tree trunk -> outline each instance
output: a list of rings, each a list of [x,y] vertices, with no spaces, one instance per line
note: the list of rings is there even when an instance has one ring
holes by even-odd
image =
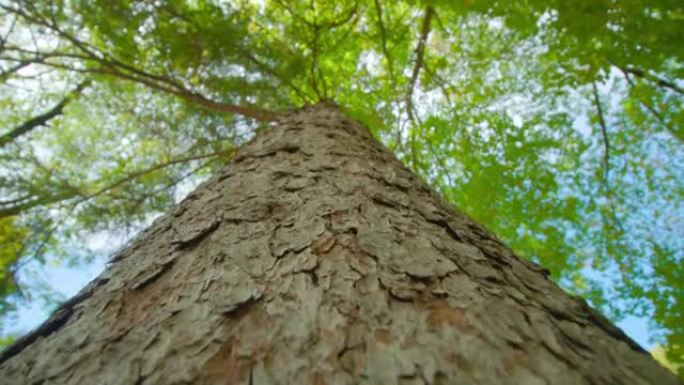
[[[366,128],[346,117],[336,106],[324,103],[292,113],[249,143],[228,166],[196,190],[116,255],[105,272],[55,313],[44,325],[18,341],[1,355],[0,377],[5,384],[384,384],[675,384],[679,381],[624,334],[580,299],[572,298],[547,279],[544,269],[522,260],[478,224],[449,207],[370,135]]]

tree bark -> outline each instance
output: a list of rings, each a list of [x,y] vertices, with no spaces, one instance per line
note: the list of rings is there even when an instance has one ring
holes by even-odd
[[[228,166],[188,196],[114,257],[105,272],[61,308],[41,327],[21,339],[1,355],[0,376],[5,384],[403,384],[675,384],[679,382],[617,328],[581,300],[570,296],[546,278],[545,270],[520,258],[477,223],[447,205],[370,135],[367,129],[327,102],[289,114],[245,146]]]

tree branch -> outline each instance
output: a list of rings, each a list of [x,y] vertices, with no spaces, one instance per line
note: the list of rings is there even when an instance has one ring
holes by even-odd
[[[68,199],[72,198],[78,194],[73,191],[66,191],[59,194],[43,197],[39,197],[30,201],[9,207],[4,208],[0,208],[0,219],[8,217],[16,216],[22,212],[39,206],[46,205],[62,201]]]
[[[125,72],[114,66],[109,66],[105,61],[102,67],[96,68],[77,69],[66,65],[44,61],[41,64],[74,72],[97,74],[109,76],[138,83],[147,86],[152,89],[177,96],[192,104],[208,109],[236,114],[259,121],[268,122],[274,121],[278,119],[280,115],[279,113],[264,109],[251,105],[237,105],[214,101],[198,93],[189,90],[181,86],[174,86],[173,83],[156,81],[147,77]]]
[[[431,21],[434,15],[434,9],[429,6],[426,9],[421,28],[420,36],[415,51],[415,57],[416,57],[409,84],[409,87],[406,94],[406,100],[408,107],[408,112],[410,116],[413,116],[413,102],[412,102],[414,90],[419,76],[420,71],[423,65],[426,44],[431,30]]]
[[[629,73],[638,77],[646,79],[651,81],[661,87],[667,88],[680,94],[684,95],[684,88],[681,87],[674,83],[647,72],[641,69],[629,67],[619,67],[624,72]]]
[[[236,114],[262,122],[271,122],[275,121],[280,117],[279,113],[264,109],[251,105],[235,105],[227,103],[217,102],[207,98],[199,94],[186,90],[183,90],[175,94],[187,101],[191,102],[208,109]]]
[[[13,32],[16,25],[17,19],[16,15],[11,23],[7,33],[6,32],[5,36],[0,36],[0,53],[4,50],[6,43],[10,36]]]
[[[6,133],[0,136],[0,148],[15,140],[19,137],[28,133],[34,129],[45,124],[50,120],[62,114],[64,109],[67,104],[80,95],[83,90],[92,82],[88,79],[76,85],[78,86],[53,107],[44,113],[34,117],[25,122]]]
[[[607,132],[607,126],[604,117],[603,109],[600,101],[599,96],[598,89],[595,81],[592,81],[593,94],[594,102],[596,107],[603,140],[604,148],[603,164],[604,170],[604,183],[608,189],[609,169],[609,161],[610,145],[609,138]]]
[[[42,64],[44,60],[44,57],[39,57],[28,59],[20,59],[4,56],[0,58],[1,61],[12,62],[16,62],[17,64],[6,69],[0,70],[0,82],[5,82],[10,76],[19,72],[20,70],[33,64]],[[27,78],[27,76],[20,76],[24,78]]]
[[[312,0],[310,3],[311,10],[313,17],[312,23],[307,23],[311,26],[312,32],[312,37],[310,45],[311,53],[312,61],[311,59],[310,78],[310,83],[314,91],[319,99],[323,98],[318,88],[317,73],[316,71],[318,66],[318,39],[320,31],[320,26],[316,22],[316,15],[315,2]]]
[[[388,71],[393,88],[396,88],[396,80],[393,65],[393,61],[391,56],[387,47],[387,34],[385,26],[383,20],[383,14],[381,5],[380,0],[375,0],[375,6],[378,18],[378,25],[380,32],[382,50],[386,60],[387,61]]]
[[[244,56],[259,69],[281,81],[285,85],[291,88],[304,102],[309,102],[313,100],[302,90],[298,87],[294,85],[291,81],[277,72],[266,64],[262,62],[249,51],[240,46],[236,46]]]
[[[29,21],[49,29],[68,41],[86,56],[74,55],[81,59],[97,63],[108,70],[103,73],[140,83],[160,91],[167,92],[179,96],[187,101],[209,109],[237,114],[260,121],[275,121],[279,115],[271,111],[261,109],[254,106],[243,106],[214,101],[200,94],[186,88],[176,80],[160,75],[147,72],[125,63],[115,58],[109,54],[101,51],[78,39],[51,22],[29,14],[19,9],[0,4],[0,8],[17,15]],[[69,69],[68,65],[62,68]]]
[[[99,190],[80,199],[79,202],[85,201],[94,198],[140,177],[150,173],[176,164],[185,163],[190,161],[204,159],[212,157],[222,156],[231,154],[235,152],[235,149],[231,148],[232,149],[222,150],[207,154],[202,154],[173,159],[169,161],[154,165],[148,168],[134,172]]]
[[[431,31],[431,21],[434,15],[434,9],[429,6],[426,9],[421,28],[420,36],[415,51],[415,62],[411,76],[405,99],[406,100],[407,112],[409,120],[415,124],[416,118],[414,111],[413,98],[414,91],[424,60],[425,49],[428,38]],[[412,162],[414,169],[418,164],[416,142],[415,135],[410,133],[409,137],[411,148],[411,156]]]
[[[639,103],[649,111],[656,119],[659,122],[669,131],[672,136],[681,142],[684,142],[684,132],[678,132],[672,125],[668,123],[662,115],[649,103],[641,98],[638,98]],[[631,89],[635,87],[634,81],[630,78],[630,73],[620,67],[617,67],[622,71],[625,78]]]
[[[0,219],[3,218],[17,215],[22,212],[38,206],[46,205],[55,203],[80,196],[81,197],[76,203],[80,203],[101,195],[109,191],[152,172],[160,170],[173,165],[213,157],[228,155],[234,153],[235,149],[231,149],[221,150],[206,154],[192,155],[174,159],[151,166],[145,169],[133,172],[90,194],[83,194],[78,189],[74,188],[49,196],[40,197],[27,202],[9,207],[0,208]]]

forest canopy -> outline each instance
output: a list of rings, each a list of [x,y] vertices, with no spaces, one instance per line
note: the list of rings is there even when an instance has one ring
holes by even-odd
[[[133,234],[233,156],[236,149],[288,110],[330,98],[371,129],[375,136],[454,205],[493,231],[521,256],[543,265],[564,288],[587,299],[616,321],[626,316],[648,317],[655,341],[664,345],[669,362],[684,363],[684,38],[684,3],[678,0],[612,0],[530,1],[470,0],[401,1],[179,0],[131,1],[119,0],[1,1],[0,10],[0,314],[7,323],[20,303],[41,298],[48,304],[55,300],[47,284],[29,273],[36,265],[87,264],[97,252],[87,247],[89,239],[102,233]]]

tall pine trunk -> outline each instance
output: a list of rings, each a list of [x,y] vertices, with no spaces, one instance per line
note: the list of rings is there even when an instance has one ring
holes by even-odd
[[[43,326],[19,340],[1,355],[0,378],[3,384],[329,384],[674,384],[679,382],[623,333],[580,300],[569,296],[547,279],[543,269],[522,260],[478,224],[450,208],[369,134],[368,130],[328,103],[294,112],[250,142],[226,168],[198,188],[117,255],[103,274],[57,311]]]

